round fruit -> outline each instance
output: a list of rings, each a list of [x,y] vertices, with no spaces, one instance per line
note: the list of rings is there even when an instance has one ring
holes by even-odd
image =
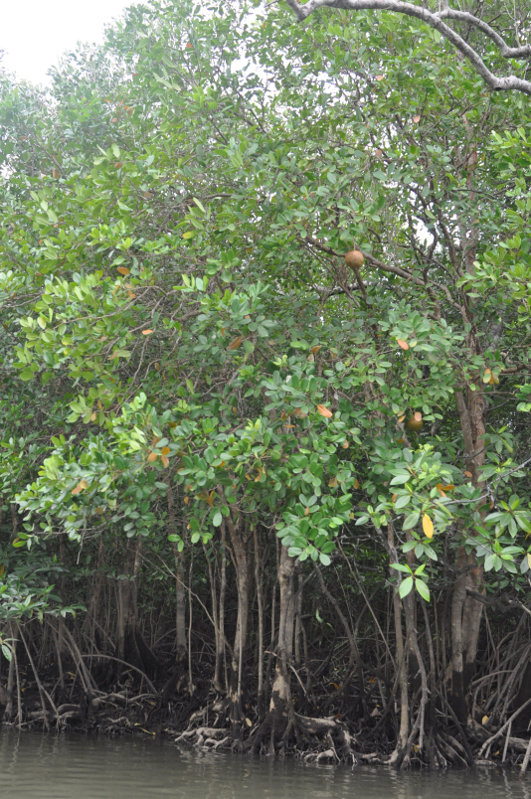
[[[357,269],[361,267],[364,262],[364,258],[363,253],[359,250],[351,250],[345,254],[345,261],[348,266],[353,269]]]
[[[422,417],[421,413],[417,411],[407,420],[406,426],[408,430],[416,432],[420,431],[423,425]]]

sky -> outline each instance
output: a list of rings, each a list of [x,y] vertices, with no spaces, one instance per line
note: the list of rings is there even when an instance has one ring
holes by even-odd
[[[124,9],[141,1],[139,0],[0,0],[0,49],[5,52],[1,63],[19,78],[42,84],[47,82],[46,71],[58,61],[63,52],[73,50],[78,41],[99,42],[103,40],[105,25],[120,17]]]

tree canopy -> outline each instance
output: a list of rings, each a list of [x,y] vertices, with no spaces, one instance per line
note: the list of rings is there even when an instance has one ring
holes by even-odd
[[[48,95],[2,75],[0,95],[2,373],[4,392],[0,457],[3,649],[8,658],[48,645],[34,629],[34,619],[59,633],[56,616],[72,617],[69,656],[79,660],[84,650],[131,664],[154,680],[153,663],[171,659],[193,697],[201,674],[224,700],[218,732],[231,725],[231,740],[246,738],[253,749],[289,747],[292,734],[332,735],[340,757],[352,757],[353,722],[330,721],[336,699],[363,709],[364,721],[394,763],[409,763],[416,752],[439,765],[453,758],[433,719],[436,709],[465,736],[455,757],[467,760],[475,731],[462,732],[478,712],[504,724],[523,678],[524,598],[531,567],[529,493],[523,477],[529,460],[528,415],[531,405],[528,377],[530,156],[525,77],[491,79],[456,39],[479,54],[478,31],[500,51],[492,62],[528,55],[528,45],[511,49],[473,14],[401,3],[287,2],[307,24],[298,26],[289,8],[242,2],[157,1],[130,9],[100,48],[78,50],[56,68]],[[488,694],[499,651],[484,639],[484,610],[505,597],[517,611],[510,668],[521,669],[493,711]],[[383,705],[363,699],[362,636],[355,613],[380,641],[369,661],[379,674]],[[322,616],[337,620],[330,659],[320,672],[319,643],[330,635]],[[453,37],[432,20],[467,21]],[[156,638],[169,625],[171,642],[157,651]],[[484,678],[480,700],[470,684],[478,675]],[[312,676],[314,670],[330,679],[327,691]],[[210,652],[193,664],[201,640]],[[529,22],[522,15],[515,27],[522,37]],[[432,629],[443,637],[434,651]]]

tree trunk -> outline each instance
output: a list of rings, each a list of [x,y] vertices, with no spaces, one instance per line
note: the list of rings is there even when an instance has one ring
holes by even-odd
[[[242,680],[244,651],[246,645],[251,574],[248,549],[248,535],[229,518],[226,523],[229,531],[234,563],[236,574],[237,596],[237,616],[230,672],[229,689],[230,711],[229,715],[232,723],[238,723],[243,718],[242,705]]]
[[[294,577],[296,561],[288,555],[287,547],[281,546],[278,570],[278,580],[280,592],[279,623],[275,670],[269,710],[277,718],[288,715],[291,704],[291,695],[288,665],[292,660],[293,650],[295,612]]]
[[[465,546],[460,546],[457,551],[455,565],[457,576],[453,592],[451,607],[452,675],[451,693],[454,710],[460,721],[464,723],[467,715],[466,702],[467,687],[472,676],[477,653],[478,642],[482,618],[483,604],[469,595],[470,591],[481,595],[485,592],[483,567],[477,563],[474,555],[466,553]],[[468,386],[465,392],[461,391],[456,393],[457,407],[463,434],[466,470],[474,486],[482,488],[480,472],[485,460],[484,443],[485,426],[484,419],[484,399],[479,380],[474,391]]]

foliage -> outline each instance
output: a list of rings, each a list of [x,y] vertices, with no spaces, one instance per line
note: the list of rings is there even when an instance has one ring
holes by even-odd
[[[517,588],[531,567],[529,498],[523,480],[528,444],[529,385],[525,382],[529,304],[529,142],[522,121],[523,96],[485,93],[480,80],[464,63],[433,52],[436,33],[417,30],[412,41],[408,22],[389,16],[316,16],[306,27],[286,26],[286,11],[243,3],[198,3],[180,1],[135,7],[109,34],[104,50],[81,53],[56,69],[50,99],[3,79],[0,111],[3,227],[0,236],[0,294],[5,335],[0,349],[4,391],[0,472],[4,510],[16,502],[14,529],[3,518],[3,548],[27,546],[28,564],[2,578],[8,618],[51,611],[52,587],[37,580],[62,533],[81,556],[105,542],[143,539],[149,553],[196,552],[206,570],[228,524],[266,532],[269,552],[278,538],[297,562],[330,565],[340,544],[368,540],[367,562],[379,562],[378,586],[386,590],[390,573],[402,600],[413,590],[429,602],[431,586],[454,586],[448,567],[464,549],[490,577],[506,571]],[[484,428],[474,449],[468,425],[479,402]],[[349,270],[343,255],[354,246],[364,251],[364,266]],[[178,497],[177,526],[170,524],[169,485]]]

